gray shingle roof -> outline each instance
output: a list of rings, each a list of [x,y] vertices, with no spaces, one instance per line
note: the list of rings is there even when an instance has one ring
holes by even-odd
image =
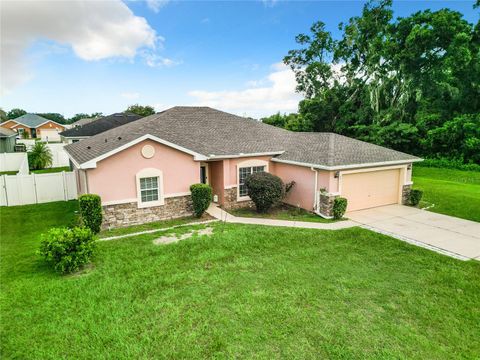
[[[50,120],[38,115],[28,113],[12,120],[27,126],[30,128],[35,128],[41,124],[46,122]]]
[[[82,126],[74,127],[64,131],[60,133],[61,136],[68,137],[78,137],[93,136],[102,133],[106,131],[126,124],[137,120],[143,117],[132,113],[124,113],[117,113],[102,117],[91,122],[87,123]]]
[[[165,111],[107,131],[77,143],[64,147],[77,163],[85,163],[147,134],[152,135],[208,157],[216,157],[255,153],[278,152],[276,159],[328,167],[394,161],[409,161],[418,159],[417,157],[332,133],[312,133],[292,132],[265,124],[255,120],[241,117],[206,107],[174,107]]]
[[[1,127],[0,128],[0,138],[10,137],[12,136],[16,136],[17,134],[17,132],[13,130]]]
[[[86,124],[90,123],[99,119],[101,118],[99,117],[94,117],[92,118],[84,118],[80,119],[77,121],[73,123],[71,123],[71,126],[74,127],[78,126],[82,126]]]

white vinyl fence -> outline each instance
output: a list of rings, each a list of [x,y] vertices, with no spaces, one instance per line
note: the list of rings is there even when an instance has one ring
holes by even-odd
[[[28,158],[26,153],[0,153],[0,172],[13,171],[17,171],[21,174],[29,174],[29,169]]]
[[[72,172],[60,172],[56,173],[37,174],[23,175],[19,174],[15,175],[4,175],[0,176],[0,206],[11,206],[50,202],[55,201],[65,201],[77,198],[77,187],[75,174]]]
[[[52,167],[64,167],[69,166],[69,159],[67,154],[64,149],[65,143],[46,143],[47,147],[49,148],[52,153]],[[26,139],[21,139],[16,142],[25,144],[28,152],[35,144],[36,140]]]

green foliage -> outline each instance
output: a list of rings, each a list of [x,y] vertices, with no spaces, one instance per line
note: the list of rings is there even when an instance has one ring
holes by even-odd
[[[294,131],[312,131],[312,127],[310,123],[305,119],[301,115],[293,113],[289,114],[282,114],[278,113],[273,115],[269,117],[262,118],[261,121],[267,124],[283,128]]]
[[[138,104],[133,104],[135,105],[131,105],[124,111],[136,114],[144,117],[155,114],[155,111],[153,107],[151,106],[142,106]]]
[[[42,235],[42,240],[39,252],[54,268],[58,272],[63,274],[73,272],[78,270],[84,265],[88,263],[93,255],[96,246],[93,234],[89,228],[73,227],[75,228],[51,228],[46,234]]]
[[[67,121],[62,114],[58,113],[39,113],[35,114],[45,118],[56,122],[62,124],[66,124],[67,122]]]
[[[199,184],[192,184],[190,187],[191,194],[195,216],[201,217],[208,208],[212,200],[212,188],[207,184],[197,183]]]
[[[334,199],[333,210],[333,215],[334,219],[341,219],[344,215],[346,211],[348,202],[346,198],[340,197],[338,197]]]
[[[255,173],[248,176],[245,181],[249,196],[254,203],[258,212],[263,213],[267,212],[273,205],[281,201],[285,192],[285,188],[283,182],[278,176],[265,172],[258,172],[260,173]]]
[[[30,133],[28,131],[24,130],[21,134],[21,138],[24,139],[29,139],[30,135]]]
[[[409,198],[409,204],[412,206],[417,206],[419,203],[423,195],[423,191],[418,189],[413,189],[410,191]]]
[[[480,165],[471,163],[465,164],[462,160],[456,159],[439,158],[429,159],[428,158],[421,162],[415,163],[415,167],[425,167],[442,168],[455,169],[469,171],[473,171],[480,172]]]
[[[17,108],[13,108],[15,109],[11,109],[7,114],[7,118],[10,119],[14,119],[23,115],[27,114],[27,112],[25,110]]]
[[[309,34],[301,34],[296,37],[299,49],[289,51],[284,61],[295,73],[298,91],[304,94],[306,100],[300,101],[298,118],[308,127],[300,126],[298,131],[331,131],[392,148],[422,156],[455,158],[470,162],[480,163],[479,115],[480,111],[480,22],[475,26],[467,22],[460,13],[448,9],[419,11],[409,16],[395,19],[390,0],[368,2],[364,7],[361,16],[353,17],[345,24],[340,24],[340,29],[343,33],[339,40],[334,40],[321,21],[313,24]],[[287,128],[287,120],[278,116],[270,120],[277,126]]]
[[[52,154],[49,148],[45,143],[41,142],[36,142],[32,148],[28,153],[28,157],[29,165],[30,169],[34,170],[43,169],[47,167],[52,165]]]
[[[79,206],[82,223],[88,228],[95,234],[99,233],[102,222],[103,217],[102,212],[101,199],[99,195],[93,194],[84,194],[78,197],[79,202]]]
[[[0,122],[4,122],[8,120],[7,114],[1,107],[0,109]]]

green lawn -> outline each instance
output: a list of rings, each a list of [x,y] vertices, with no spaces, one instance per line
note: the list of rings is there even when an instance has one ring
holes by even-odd
[[[242,217],[253,217],[274,219],[283,220],[298,221],[315,222],[319,222],[326,223],[335,221],[336,220],[325,219],[317,215],[300,208],[296,208],[292,206],[285,205],[281,205],[273,208],[267,213],[259,213],[253,208],[243,208],[231,210],[228,210],[228,212],[235,216]]]
[[[49,168],[37,170],[31,170],[31,173],[41,174],[44,173],[53,173],[65,171],[66,172],[70,171],[70,167],[66,166],[68,167],[59,167]]]
[[[19,172],[17,171],[2,171],[4,172],[0,172],[0,175],[15,175]]]
[[[434,205],[427,210],[480,222],[480,172],[466,171],[442,168],[414,167],[413,178],[414,188],[419,188],[424,192],[422,201],[420,205],[423,207]]]
[[[215,223],[213,237],[196,237],[173,244],[161,246],[153,245],[154,234],[100,243],[93,269],[82,275],[62,277],[53,272],[35,255],[39,242],[38,234],[53,226],[72,223],[77,206],[75,202],[0,208],[1,239],[0,250],[1,289],[0,300],[1,330],[0,357],[21,359],[176,358],[192,359],[203,358],[408,358],[425,359],[480,358],[480,261],[461,262],[358,227],[337,231],[324,231]],[[176,232],[188,231],[180,227]]]
[[[124,235],[139,232],[150,230],[160,229],[187,224],[189,223],[200,222],[206,221],[215,219],[207,214],[205,214],[200,218],[192,216],[175,219],[154,222],[122,228],[116,228],[108,230],[102,230],[99,235],[100,238],[104,238],[113,236]]]

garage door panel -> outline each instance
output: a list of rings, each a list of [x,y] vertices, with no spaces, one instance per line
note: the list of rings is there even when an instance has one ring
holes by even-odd
[[[58,131],[54,129],[41,129],[40,132],[40,136],[43,141],[59,141],[62,139],[61,138]]]
[[[386,205],[398,203],[399,197],[400,173],[400,169],[387,170],[366,172],[347,174],[342,175],[342,196],[348,198],[348,205],[347,210],[351,211]]]

